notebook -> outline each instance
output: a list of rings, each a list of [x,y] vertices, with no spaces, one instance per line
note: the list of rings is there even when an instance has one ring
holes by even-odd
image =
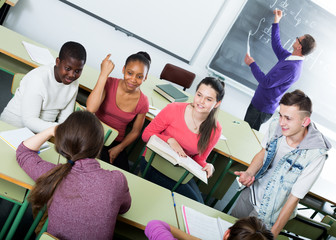
[[[157,86],[153,89],[164,97],[171,102],[184,102],[188,100],[188,96],[183,93],[172,85],[170,84],[162,84],[158,85],[155,85]]]
[[[11,130],[0,132],[0,138],[15,150],[16,150],[21,143],[23,141],[35,135],[34,134],[34,133],[26,127],[24,128],[22,128]],[[49,149],[49,145],[46,141],[40,148],[40,151],[43,151]]]
[[[186,230],[187,233],[203,240],[222,240],[225,232],[233,224],[224,220],[219,217],[218,218],[210,217],[193,209],[186,206],[182,205],[182,213]]]

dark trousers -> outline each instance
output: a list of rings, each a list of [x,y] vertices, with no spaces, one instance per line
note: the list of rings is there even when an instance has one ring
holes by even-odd
[[[274,114],[266,113],[262,112],[255,108],[251,103],[248,108],[244,118],[244,121],[248,122],[251,128],[256,129],[254,130],[259,130],[261,125],[262,124],[269,120],[272,116]]]
[[[174,187],[177,182],[166,176],[160,172],[155,169],[154,167],[150,166],[145,177],[145,179],[157,184],[170,190]],[[204,203],[201,193],[194,179],[191,179],[188,183],[184,184],[180,184],[179,186],[175,191],[185,196],[201,203]],[[143,172],[147,164],[147,163],[143,156],[140,163],[141,172]]]
[[[112,165],[113,165],[127,171],[129,171],[129,167],[128,156],[126,151],[125,149],[121,152],[120,152],[116,159],[113,161]],[[121,143],[120,142],[114,141],[108,146],[103,146],[100,157],[100,159],[108,163],[110,163],[110,159],[109,155],[108,150],[115,146],[116,146]]]

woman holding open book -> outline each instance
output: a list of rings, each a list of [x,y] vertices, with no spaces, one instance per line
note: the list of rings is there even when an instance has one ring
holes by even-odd
[[[215,114],[224,96],[224,83],[212,77],[207,77],[200,82],[197,87],[193,103],[172,103],[166,106],[154,119],[146,128],[143,133],[142,138],[146,143],[152,135],[156,135],[163,140],[168,143],[173,150],[183,157],[188,156],[190,157],[203,167],[202,171],[206,171],[208,179],[213,174],[214,168],[212,164],[205,162],[208,156],[220,138],[222,127],[216,119]],[[193,178],[186,184],[181,184],[175,191],[200,202],[204,202],[202,196]],[[151,166],[146,176],[147,179],[171,190],[176,182],[158,171]],[[142,172],[146,165],[145,159],[142,159],[141,166]]]

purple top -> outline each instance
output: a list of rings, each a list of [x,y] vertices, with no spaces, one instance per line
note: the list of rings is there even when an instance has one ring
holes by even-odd
[[[262,112],[273,114],[277,107],[282,96],[292,84],[298,80],[300,76],[302,68],[303,60],[284,60],[292,54],[284,49],[281,44],[280,37],[279,24],[273,22],[272,27],[272,47],[274,52],[279,60],[275,66],[265,75],[254,61],[250,66],[251,70],[254,76],[259,83],[256,90],[251,102],[253,106]]]
[[[127,212],[131,204],[131,199],[126,178],[120,171],[110,171],[102,169],[96,159],[82,159],[76,161],[67,177],[60,183],[53,196],[53,199],[48,209],[48,215],[49,219],[48,228],[48,232],[60,239],[112,239],[114,231],[117,215]],[[30,150],[21,143],[17,150],[17,160],[19,164],[28,175],[35,181],[43,174],[57,166],[49,162],[42,160],[35,151]]]
[[[147,225],[145,229],[145,234],[148,238],[150,240],[163,240],[161,239],[168,240],[174,240],[176,239],[171,233],[169,224],[168,224],[165,222],[158,220],[151,220]]]

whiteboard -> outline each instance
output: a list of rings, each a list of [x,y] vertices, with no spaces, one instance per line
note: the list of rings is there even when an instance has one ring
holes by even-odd
[[[162,0],[91,0],[59,0],[86,13],[126,33],[127,35],[135,37],[183,61],[188,62],[191,60],[198,49],[224,4],[225,0]]]

